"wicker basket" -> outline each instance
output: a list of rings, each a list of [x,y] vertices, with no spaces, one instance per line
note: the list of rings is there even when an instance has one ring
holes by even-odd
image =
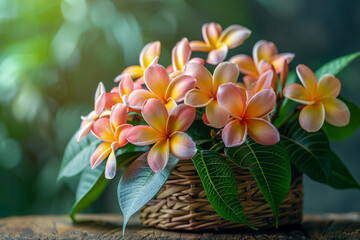
[[[151,200],[141,211],[140,218],[143,225],[164,229],[175,230],[187,230],[191,231],[196,230],[218,230],[247,227],[246,225],[230,222],[220,217],[209,203],[200,179],[191,160],[181,160],[176,166],[168,180],[158,194],[155,199]],[[275,219],[271,209],[262,194],[256,183],[254,178],[248,170],[239,168],[231,163],[236,179],[238,192],[247,218],[252,225],[259,228],[267,228],[275,226]],[[289,192],[280,207],[279,216],[279,225],[300,223],[302,219],[303,191],[302,174],[294,169],[292,175],[292,181]]]

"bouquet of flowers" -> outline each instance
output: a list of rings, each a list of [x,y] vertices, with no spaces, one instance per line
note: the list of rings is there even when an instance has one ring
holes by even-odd
[[[338,188],[359,188],[359,185],[336,154],[330,148],[329,139],[340,140],[350,136],[359,126],[360,111],[356,105],[340,96],[341,82],[335,76],[354,59],[360,56],[360,52],[341,57],[326,64],[314,72],[308,67],[301,64],[296,67],[296,71],[290,71],[288,66],[295,55],[291,53],[279,53],[274,43],[262,40],[257,42],[253,48],[252,57],[244,54],[236,55],[225,61],[228,51],[241,45],[251,34],[251,30],[239,25],[232,25],[223,30],[218,23],[208,23],[202,27],[203,41],[189,41],[186,37],[176,44],[172,51],[172,64],[166,67],[159,64],[161,45],[159,41],[148,43],[140,53],[140,65],[128,66],[114,81],[119,84],[107,92],[103,84],[99,82],[94,101],[94,110],[82,118],[80,129],[70,141],[66,149],[58,179],[80,175],[75,204],[69,213],[74,220],[74,214],[85,209],[101,194],[108,182],[117,174],[122,174],[118,186],[118,199],[124,218],[124,229],[129,218],[154,198],[166,181],[178,161],[192,159],[204,187],[208,200],[217,213],[225,219],[255,228],[247,220],[236,190],[234,175],[229,164],[229,160],[238,167],[249,169],[277,220],[280,204],[289,191],[292,168],[296,168],[314,180]],[[198,56],[204,56],[198,52],[208,52],[206,61]]]

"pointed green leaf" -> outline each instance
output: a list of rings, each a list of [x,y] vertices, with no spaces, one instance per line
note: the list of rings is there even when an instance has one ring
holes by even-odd
[[[352,62],[355,59],[360,56],[360,52],[355,52],[357,53],[354,53],[337,58],[325,64],[318,69],[315,73],[316,77],[319,79],[324,75],[328,73],[331,74],[336,75]]]
[[[83,171],[85,167],[89,164],[89,162],[91,155],[95,150],[101,141],[90,134],[83,139],[80,143],[77,143],[76,138],[76,134],[74,134],[67,146],[65,150],[60,169],[58,177],[58,181],[65,177],[71,177],[76,175]]]
[[[199,151],[192,160],[203,184],[207,198],[212,206],[219,215],[225,219],[233,222],[245,224],[254,229],[247,220],[237,192],[237,187],[233,171],[226,159],[220,154],[214,151],[207,150],[203,151]]]
[[[147,154],[149,153],[145,153],[129,165],[119,182],[118,189],[118,198],[120,207],[124,217],[123,228],[123,235],[125,232],[126,224],[132,215],[138,211],[144,206],[153,198],[154,198],[159,191],[167,180],[178,161],[178,159],[170,155],[168,163],[166,167],[161,172],[155,173],[149,166],[147,162]]]
[[[106,163],[105,161],[95,169],[91,169],[89,165],[81,175],[79,183],[76,194],[76,201],[69,213],[70,217],[75,221],[74,214],[81,211],[85,209],[90,205],[98,198],[105,188],[109,180],[105,178],[104,173]]]
[[[225,149],[225,153],[234,164],[240,167],[249,169],[254,176],[257,183],[260,189],[272,210],[276,220],[276,225],[278,225],[278,217],[280,205],[288,193],[291,182],[291,167],[289,155],[281,142],[270,146],[261,145],[249,138],[243,145]]]
[[[106,160],[95,169],[91,169],[89,164],[81,174],[78,186],[76,193],[76,201],[69,213],[70,217],[75,221],[74,214],[78,212],[82,211],[92,204],[101,194],[105,188],[109,180],[105,178],[104,173],[106,162]],[[129,149],[125,146],[117,151],[117,169],[120,169],[121,167],[130,163],[139,156],[143,152],[132,152],[133,148],[131,145]],[[127,152],[127,150],[131,152]]]
[[[356,132],[360,125],[360,108],[355,104],[349,101],[342,97],[338,98],[343,101],[348,107],[350,112],[350,120],[349,124],[343,127],[338,127],[328,124],[330,123],[325,122],[322,128],[330,140],[334,140],[337,141],[345,139],[349,137]]]
[[[282,125],[279,130],[281,134],[281,140],[289,154],[291,162],[301,171],[308,175],[312,179],[316,181],[322,182],[326,182],[329,178],[330,174],[330,162],[329,158],[330,148],[327,136],[322,130],[313,133],[307,132],[302,129],[297,119],[296,120]]]
[[[360,188],[360,186],[344,164],[336,154],[335,152],[331,151],[330,157],[331,165],[331,173],[329,179],[328,185],[338,189],[356,188]]]

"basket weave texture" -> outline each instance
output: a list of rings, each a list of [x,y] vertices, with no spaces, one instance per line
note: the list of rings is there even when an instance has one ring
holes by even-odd
[[[238,228],[247,228],[246,225],[231,222],[224,219],[218,215],[210,204],[206,196],[203,186],[192,161],[190,160],[180,160],[167,181],[156,197],[152,200],[141,210],[140,219],[143,225],[164,229],[175,230],[201,231],[206,230],[218,230]],[[262,194],[253,176],[248,170],[239,168],[231,163],[237,184],[238,193],[248,221],[254,226],[260,228],[266,228],[275,227],[275,219],[272,211]],[[303,197],[303,189],[302,174],[293,168],[291,185],[288,194],[281,204],[279,212],[279,225],[300,223],[302,219]]]

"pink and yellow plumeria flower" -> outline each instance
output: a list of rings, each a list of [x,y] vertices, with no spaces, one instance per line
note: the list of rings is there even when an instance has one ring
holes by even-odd
[[[239,75],[239,71],[238,67],[234,64],[229,62],[223,62],[217,66],[212,77],[211,73],[205,68],[205,67],[199,64],[195,63],[188,63],[185,68],[185,74],[195,77],[197,81],[197,85],[198,89],[191,90],[186,94],[184,102],[188,105],[194,107],[206,107],[204,117],[205,123],[208,121],[210,125],[216,128],[222,128],[229,119],[229,114],[222,109],[219,105],[217,99],[217,94],[219,86],[225,83],[235,83]]]
[[[141,89],[136,90],[131,93],[128,98],[128,102],[129,106],[135,109],[141,110],[143,105],[145,101],[152,98],[156,98],[160,100],[165,105],[169,112],[175,107],[176,107],[177,103],[183,100],[185,95],[189,90],[193,89],[196,85],[196,81],[194,77],[183,75],[178,76],[171,80],[165,68],[157,63],[154,63],[145,70],[144,76],[144,80],[146,85],[149,90]]]
[[[130,75],[131,74],[126,74],[119,77],[119,86],[112,89],[110,93],[106,93],[106,103],[105,108],[107,109],[111,109],[115,104],[119,103],[123,103],[128,106],[128,102],[127,99],[131,92],[138,89],[142,89],[141,85],[137,83],[134,83]],[[128,110],[129,112],[134,111],[134,109],[129,108]]]
[[[161,45],[160,41],[154,41],[156,42],[152,42],[145,45],[140,54],[139,59],[140,65],[136,65],[127,67],[121,74],[120,76],[124,74],[130,74],[130,76],[134,79],[138,79],[136,82],[140,84],[143,84],[143,80],[142,78],[146,69],[153,61],[156,57],[159,58],[161,50]],[[121,80],[119,78],[115,78],[115,81]]]
[[[226,58],[228,50],[235,48],[239,46],[251,35],[251,31],[243,26],[237,25],[232,25],[227,28],[223,31],[221,25],[213,22],[212,23],[204,24],[202,28],[202,33],[204,41],[194,41],[190,42],[191,50],[196,51],[209,52],[206,62],[215,65],[221,62]]]
[[[101,81],[98,85],[95,95],[94,104],[94,110],[87,115],[88,116],[83,116],[81,117],[82,121],[80,128],[80,129],[76,135],[77,142],[79,143],[83,138],[89,134],[92,126],[97,119],[102,116],[107,116],[111,113],[108,111],[103,111],[105,110],[106,100],[106,91],[104,86],[102,82]]]
[[[111,179],[115,176],[116,172],[117,165],[115,153],[116,150],[126,145],[128,141],[125,137],[126,133],[132,128],[132,125],[126,124],[127,118],[127,107],[123,104],[119,103],[114,106],[110,114],[110,118],[106,117],[101,118],[96,121],[93,125],[91,130],[94,135],[98,138],[104,142],[100,144],[92,155],[90,159],[91,168],[93,169],[97,167],[102,161],[108,157],[105,170],[105,178]]]
[[[194,62],[198,63],[202,65],[204,64],[204,60],[201,58],[196,58],[190,59],[191,57],[192,51],[189,42],[187,38],[184,38],[176,44],[172,51],[172,66],[167,68],[168,73],[170,73],[170,77],[173,78],[180,75],[184,73],[185,64],[189,62]]]
[[[336,126],[344,126],[348,124],[350,120],[350,113],[348,108],[344,102],[336,98],[339,94],[341,89],[341,83],[336,77],[330,74],[323,75],[318,83],[316,77],[311,69],[304,65],[298,65],[296,69],[303,86],[302,85],[295,83],[290,84],[284,88],[284,96],[294,101],[306,105],[300,112],[299,121],[303,129],[309,132],[316,132],[321,128],[325,120],[329,123]]]
[[[255,141],[264,145],[271,145],[279,142],[280,138],[278,130],[269,122],[265,118],[272,112],[275,107],[276,99],[275,91],[267,89],[260,91],[252,96],[252,92],[238,87],[232,83],[228,83],[220,86],[217,94],[219,105],[234,118],[224,126],[222,133],[222,138],[226,147],[238,146],[244,143],[248,135]]]
[[[285,68],[283,68],[285,60],[288,65],[291,62],[295,55],[291,53],[283,53],[279,54],[277,49],[274,43],[262,40],[257,42],[254,46],[253,51],[253,59],[249,56],[242,54],[232,57],[229,61],[234,63],[238,65],[240,72],[246,76],[243,79],[247,88],[251,88],[260,77],[264,73],[269,70],[273,68],[277,74],[274,74],[273,83],[273,87],[276,91],[277,83],[277,75]]]
[[[195,109],[183,104],[177,106],[169,114],[164,104],[159,100],[154,98],[146,101],[143,108],[142,113],[144,119],[150,126],[142,125],[135,126],[127,132],[126,136],[129,142],[141,146],[155,144],[149,152],[147,157],[148,163],[151,169],[156,172],[163,170],[167,163],[169,158],[169,153],[179,159],[191,159],[197,152],[196,146],[192,139],[184,132],[191,126],[195,118]]]

